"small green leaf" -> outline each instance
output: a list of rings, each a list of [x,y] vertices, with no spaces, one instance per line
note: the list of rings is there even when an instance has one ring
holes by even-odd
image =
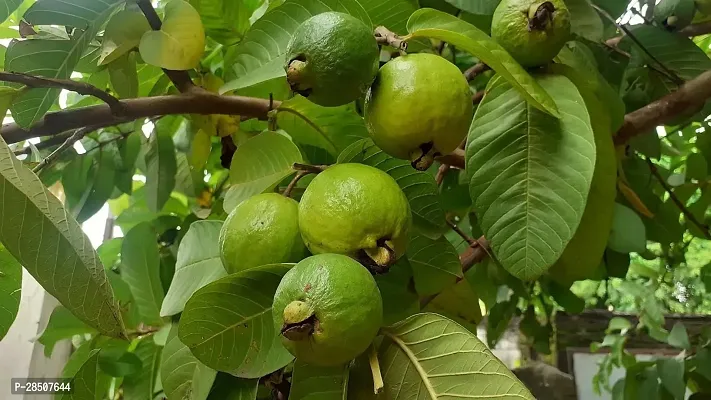
[[[685,327],[683,323],[677,322],[673,327],[666,341],[671,345],[678,348],[687,349],[687,350],[691,348],[688,335]]]
[[[71,339],[74,335],[93,334],[97,331],[88,326],[71,313],[68,309],[62,306],[58,306],[53,310],[46,328],[39,337],[38,340],[44,347],[44,353],[46,357],[51,357],[55,345],[59,340]]]
[[[6,335],[15,319],[20,305],[22,281],[22,267],[12,255],[0,244],[0,341]]]
[[[154,326],[159,326],[163,324],[159,311],[164,294],[160,278],[160,258],[156,234],[149,223],[142,223],[129,230],[123,241],[121,255],[121,275],[128,285],[130,289],[144,323]]]
[[[289,267],[285,265],[269,265],[230,275],[211,283],[196,291],[187,303],[180,319],[179,332],[180,340],[189,348],[195,357],[209,367],[245,378],[257,378],[270,373],[288,364],[293,358],[281,343],[280,335],[275,331],[271,312],[273,296],[279,283]]]
[[[123,398],[127,400],[139,400],[152,399],[154,396],[154,390],[158,376],[158,371],[160,364],[162,348],[155,344],[151,335],[140,340],[134,352],[141,362],[141,369],[134,374],[126,376],[123,382]]]
[[[604,27],[601,18],[597,12],[587,0],[566,0],[565,3],[570,12],[571,18],[571,33],[585,38],[594,42],[600,42],[603,38],[603,31]]]
[[[608,324],[607,333],[610,333],[614,331],[620,331],[623,333],[632,328],[632,323],[628,319],[620,317],[613,317]]]
[[[142,35],[139,46],[140,55],[146,63],[170,70],[188,70],[197,66],[203,55],[205,44],[205,34],[200,15],[191,4],[183,0],[172,0],[165,5],[165,15],[162,22],[162,28],[158,31],[148,31]]]
[[[488,320],[486,329],[487,335],[487,340],[490,347],[493,348],[499,340],[508,327],[512,319],[517,308],[516,305],[516,301],[507,301],[495,304],[489,311]]]
[[[476,330],[476,326],[480,323],[483,318],[478,297],[469,281],[465,278],[444,290],[433,299],[425,310],[437,313],[449,318],[472,330]]]
[[[111,86],[120,99],[124,99],[137,97],[139,88],[136,60],[136,52],[129,52],[117,58],[109,64],[107,68],[109,73]]]
[[[78,156],[65,168],[62,177],[62,182],[66,196],[66,206],[79,222],[84,222],[101,209],[113,192],[115,172],[113,160],[106,152],[98,150],[84,156]]]
[[[620,253],[639,252],[644,252],[646,248],[646,238],[645,227],[640,217],[631,209],[616,202],[612,228],[608,242],[608,247],[612,250]]]
[[[291,400],[345,399],[347,394],[349,369],[347,364],[335,367],[321,367],[306,364],[297,360],[294,367],[289,398]]]
[[[169,117],[164,118],[157,122],[148,143],[148,149],[145,155],[146,173],[146,199],[149,209],[154,212],[160,211],[169,199],[171,193],[175,186],[175,179],[177,168],[177,164],[174,146],[172,136],[176,124],[176,120]]]
[[[294,173],[293,164],[302,162],[303,158],[299,149],[290,139],[283,135],[275,132],[265,131],[242,144],[233,155],[230,171],[230,178],[232,185],[225,196],[224,208],[228,213],[243,201],[252,196],[272,189],[286,177]]]
[[[575,86],[568,78],[558,75],[537,75],[538,82],[554,97],[562,118],[556,119],[534,108],[509,84],[499,77],[489,84],[486,95],[478,108],[470,130],[467,148],[467,170],[470,175],[470,194],[473,200],[475,213],[495,255],[506,270],[518,278],[526,280],[540,276],[557,261],[572,238],[582,218],[593,176],[596,154],[594,134],[584,100]]]
[[[188,348],[178,339],[178,324],[171,327],[168,339],[162,354],[162,360],[160,370],[160,375],[166,396],[170,399],[203,400],[207,398],[216,376],[216,371],[200,363],[192,354]]]
[[[445,41],[451,45],[471,53],[489,66],[512,85],[523,97],[535,107],[551,115],[559,117],[558,105],[544,89],[499,45],[485,33],[474,26],[452,15],[432,9],[418,9],[411,15],[407,25],[411,37],[427,37]]]
[[[46,189],[38,177],[14,157],[13,153],[0,136],[0,185],[4,188],[0,202],[0,240],[5,247],[44,288],[81,320],[108,336],[123,337],[125,334],[119,307],[107,282],[107,278],[90,241],[74,218],[70,216],[56,197]]]
[[[692,153],[687,157],[686,164],[686,176],[691,179],[701,181],[705,180],[708,175],[708,166],[707,161],[704,156],[699,153]],[[644,135],[647,136],[652,136],[650,135]]]
[[[2,0],[2,7],[0,7],[0,21],[3,22],[23,3],[23,0]]]
[[[87,359],[72,377],[72,392],[59,395],[58,400],[100,400],[104,398],[105,393],[108,389],[110,382],[110,378],[99,370],[99,349],[91,351]]]
[[[443,236],[435,240],[430,239],[422,235],[413,235],[409,241],[406,254],[412,268],[413,276],[417,293],[423,296],[436,294],[455,283],[458,278],[462,277],[462,269],[457,252],[449,241]]]
[[[382,170],[394,178],[408,199],[413,217],[413,223],[418,232],[432,239],[437,239],[446,228],[446,223],[443,210],[439,200],[437,184],[431,174],[414,170],[407,161],[396,159],[386,154],[375,145],[371,139],[364,139],[352,144],[338,156],[338,163],[345,163],[352,162],[366,164]]]
[[[161,316],[173,315],[183,311],[185,304],[193,293],[202,287],[226,275],[220,257],[218,238],[223,221],[196,221],[190,225],[188,231],[182,239],[178,250],[175,275],[161,307]]]
[[[250,379],[238,378],[228,374],[218,374],[213,387],[207,400],[256,400],[258,396],[258,391],[260,388],[259,379]]]
[[[151,29],[145,16],[137,10],[131,9],[125,9],[113,15],[106,26],[102,41],[101,54],[99,60],[99,65],[104,65],[112,62],[132,50],[138,47],[144,33]]]
[[[415,398],[422,396],[432,399],[455,397],[464,398],[514,398],[524,400],[535,400],[526,388],[504,364],[499,361],[475,335],[459,325],[436,314],[425,313],[413,316],[391,327],[383,328],[384,339],[379,348],[378,354],[385,386],[383,397],[393,400]]]
[[[662,386],[668,390],[672,394],[674,399],[685,399],[686,383],[684,377],[685,369],[683,360],[671,358],[665,358],[657,360],[657,370]]]

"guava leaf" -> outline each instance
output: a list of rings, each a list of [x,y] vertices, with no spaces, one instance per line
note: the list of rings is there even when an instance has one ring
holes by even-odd
[[[451,319],[464,326],[471,331],[476,331],[476,327],[483,318],[478,297],[474,290],[474,286],[465,278],[455,284],[450,286],[438,294],[427,306],[424,310],[439,314]]]
[[[4,22],[23,2],[23,0],[3,0],[0,6],[0,22]]]
[[[290,139],[283,135],[275,132],[265,131],[243,143],[234,154],[230,168],[230,178],[232,185],[225,196],[224,209],[228,213],[243,201],[252,196],[272,189],[286,177],[294,173],[293,164],[303,162],[303,158],[299,149]]]
[[[102,41],[101,53],[98,64],[102,65],[110,63],[138,46],[144,33],[151,29],[145,16],[137,10],[129,9],[125,9],[113,15],[106,26]]]
[[[559,117],[558,106],[549,93],[542,87],[499,45],[485,33],[474,26],[452,15],[433,9],[424,8],[418,10],[411,15],[407,25],[410,38],[427,37],[445,41],[451,45],[471,53],[485,63],[511,84],[522,96],[536,108],[554,116]]]
[[[159,212],[167,202],[175,186],[175,178],[177,170],[176,154],[172,136],[177,120],[173,118],[169,117],[158,121],[150,137],[144,157],[146,167],[145,171],[146,181],[145,187],[146,193],[146,200],[149,210],[155,212]]]
[[[72,377],[71,393],[64,393],[57,397],[60,400],[73,400],[77,399],[88,400],[95,400],[102,399],[111,382],[110,377],[102,372],[99,367],[99,349],[93,349],[86,360]]]
[[[478,15],[484,15],[491,16],[499,4],[501,0],[480,0],[476,1],[466,0],[444,0],[448,3],[454,6],[463,11]]]
[[[322,367],[310,365],[298,360],[296,360],[294,367],[289,398],[290,400],[319,399],[345,399],[347,394],[349,369],[347,364],[335,367]]]
[[[195,358],[187,347],[178,338],[178,324],[171,327],[168,339],[162,354],[162,360],[160,370],[160,376],[165,394],[170,399],[206,400],[216,376],[216,371],[204,365]]]
[[[188,231],[180,242],[177,257],[175,274],[161,307],[161,316],[173,315],[183,311],[185,304],[193,293],[202,287],[226,275],[220,257],[218,242],[219,233],[223,223],[222,221],[196,221],[190,225]]]
[[[0,205],[0,241],[13,257],[51,294],[77,317],[107,336],[124,337],[125,333],[119,307],[107,280],[104,270],[90,241],[74,218],[67,211],[56,197],[46,189],[38,177],[14,157],[13,153],[0,136],[0,185],[4,188]]]
[[[600,42],[603,38],[603,31],[604,27],[600,16],[588,1],[590,0],[566,0],[565,4],[569,10],[571,17],[571,33],[585,38],[594,42]]]
[[[160,275],[160,257],[156,234],[150,223],[144,222],[132,228],[125,236],[122,244],[121,259],[121,275],[129,287],[144,323],[159,327],[163,322],[159,312],[164,295]]]
[[[338,163],[356,162],[372,166],[382,170],[394,178],[398,183],[408,199],[413,217],[413,223],[418,232],[432,239],[437,239],[446,229],[445,215],[440,203],[437,185],[432,175],[425,172],[414,170],[408,161],[396,159],[386,154],[375,145],[371,139],[363,139],[351,145],[338,156]]]
[[[573,236],[582,218],[590,187],[595,163],[595,143],[589,115],[583,99],[574,84],[567,77],[555,75],[539,75],[536,80],[554,97],[562,118],[556,119],[532,107],[511,84],[500,78],[494,78],[478,108],[470,130],[467,147],[467,170],[470,175],[470,191],[478,221],[496,256],[506,270],[520,279],[533,279],[547,271],[558,259]]]
[[[46,327],[36,340],[44,346],[44,354],[47,358],[51,357],[55,344],[60,341],[70,339],[75,335],[90,334],[96,333],[96,330],[90,327],[73,315],[68,309],[63,306],[57,306],[52,312]]]
[[[526,388],[504,364],[471,332],[454,322],[436,314],[422,313],[413,316],[393,326],[382,329],[384,339],[378,350],[378,355],[385,387],[382,396],[392,400],[416,398],[422,396],[432,399],[458,398],[514,398],[524,400],[531,400],[535,399]]]
[[[214,384],[210,391],[210,395],[207,400],[256,400],[259,387],[260,379],[250,379],[238,378],[228,374],[219,374],[215,380]]]
[[[268,374],[288,364],[293,358],[281,343],[280,335],[275,331],[272,314],[272,306],[273,296],[281,279],[290,267],[285,264],[277,264],[259,267],[224,277],[201,288],[188,301],[181,316],[179,328],[179,338],[191,351],[196,358],[211,368],[245,378],[257,378]]]
[[[134,98],[138,96],[139,84],[138,79],[136,59],[136,52],[131,52],[118,57],[115,60],[108,64],[107,69],[109,74],[111,86],[120,99],[130,98]]]
[[[148,399],[153,397],[155,385],[158,378],[158,371],[161,359],[161,355],[162,347],[155,344],[152,336],[148,336],[140,340],[135,348],[134,353],[140,361],[141,368],[136,373],[125,376],[122,387],[125,400],[135,400]]]
[[[0,244],[0,340],[6,335],[15,319],[19,308],[21,295],[22,277],[22,267],[12,255]]]
[[[458,278],[462,276],[461,267],[458,254],[451,243],[443,235],[434,241],[422,235],[413,235],[410,239],[406,253],[411,266],[417,293],[423,296],[433,295],[454,284]]]
[[[419,297],[412,286],[412,270],[406,256],[399,258],[396,264],[392,265],[386,274],[380,274],[373,276],[376,282],[382,297],[383,307],[383,324],[388,325],[393,324],[420,311],[420,302]]]
[[[615,202],[613,223],[611,232],[608,241],[608,247],[612,250],[621,253],[637,252],[642,253],[646,248],[646,230],[643,222],[639,215],[629,208]]]
[[[166,4],[162,26],[159,31],[148,31],[142,35],[139,46],[140,55],[146,63],[170,70],[188,70],[197,66],[204,53],[205,41],[205,33],[199,13],[185,0],[172,0]]]

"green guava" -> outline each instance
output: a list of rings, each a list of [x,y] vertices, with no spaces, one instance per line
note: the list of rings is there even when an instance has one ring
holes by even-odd
[[[218,241],[222,261],[224,267],[228,273],[234,273],[267,264],[291,262],[298,262],[309,254],[301,238],[298,223],[298,203],[294,200],[275,193],[266,193],[254,196],[241,203],[230,213],[221,230]]]
[[[691,24],[696,12],[696,3],[692,0],[681,1],[677,0],[663,0],[654,7],[654,20],[666,28],[667,30],[674,31],[681,29]]]
[[[503,0],[496,9],[493,15],[491,37],[515,58],[523,67],[534,67],[548,63],[554,58],[570,38],[571,25],[569,12],[563,0],[544,1],[540,0]]]
[[[377,273],[386,271],[405,251],[412,219],[410,207],[407,199],[395,180],[386,173],[376,168],[362,164],[350,163],[332,166],[316,176],[306,189],[299,204],[299,224],[302,236],[307,247],[313,254],[330,253],[344,254],[353,257]]]
[[[336,12],[326,12],[311,17],[298,27],[287,47],[285,68],[289,85],[294,92],[300,94],[316,104],[328,107],[343,105],[354,101],[365,93],[375,77],[379,63],[379,49],[372,30],[361,21],[347,14]]]
[[[329,366],[342,365],[365,351],[375,337],[382,323],[383,312],[381,295],[375,281],[369,271],[353,259],[343,255],[333,254],[321,254],[305,258],[285,274],[276,291],[273,303],[273,316],[276,330],[281,332],[283,344],[296,358],[312,365]]]
[[[425,171],[432,163],[435,156],[447,154],[456,149],[466,136],[472,119],[473,110],[472,95],[467,81],[460,70],[453,64],[441,57],[433,54],[421,53],[398,57],[384,65],[380,70],[366,97],[364,108],[365,119],[370,135],[378,147],[391,156],[411,161],[414,168]]]

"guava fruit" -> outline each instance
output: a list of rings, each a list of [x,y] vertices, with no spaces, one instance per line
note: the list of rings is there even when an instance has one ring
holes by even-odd
[[[677,0],[663,0],[654,7],[654,20],[666,28],[667,30],[674,31],[681,29],[689,25],[692,21],[696,12],[696,3],[692,0],[681,1]]]
[[[374,279],[368,270],[354,260],[346,256],[337,254],[321,254],[305,258],[285,274],[275,293],[272,310],[276,330],[281,332],[283,346],[297,358],[311,365],[331,366],[344,364],[365,351],[376,335],[382,323],[383,312],[381,295]]]
[[[466,136],[472,119],[473,109],[472,96],[468,83],[461,72],[456,66],[440,56],[424,53],[398,57],[383,66],[366,96],[364,111],[367,128],[374,142],[386,153],[394,157],[411,161],[414,168],[425,171],[432,163],[435,156],[447,154],[456,149]]]
[[[362,164],[348,163],[330,167],[316,176],[306,189],[299,204],[299,225],[303,239],[307,247],[313,254],[330,253],[344,254],[354,258],[370,268],[374,273],[385,272],[405,251],[412,219],[410,207],[407,199],[395,180],[386,173],[376,168]]]
[[[230,213],[221,230],[218,241],[222,261],[224,267],[229,274],[267,264],[290,262],[297,262],[309,255],[301,237],[298,224],[298,203],[294,200],[275,193],[266,193],[254,196],[241,203]]]
[[[316,104],[327,107],[340,106],[354,101],[365,93],[373,80],[379,64],[379,49],[371,28],[356,18],[347,14],[336,12],[325,12],[311,17],[298,27],[287,47],[285,68],[288,82],[293,92],[300,94]]]
[[[555,57],[569,39],[571,27],[570,14],[563,0],[544,1],[540,0],[502,0],[493,14],[491,35],[494,40],[508,51],[512,57],[525,67],[534,67],[548,63]]]

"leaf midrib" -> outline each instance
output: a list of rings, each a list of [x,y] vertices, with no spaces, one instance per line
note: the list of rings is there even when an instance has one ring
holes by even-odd
[[[405,354],[410,360],[415,369],[419,375],[432,400],[438,399],[437,393],[432,385],[426,372],[423,368],[419,361],[414,354],[409,349],[405,343],[398,337],[391,332],[387,330],[383,330],[383,334],[392,340]]]

